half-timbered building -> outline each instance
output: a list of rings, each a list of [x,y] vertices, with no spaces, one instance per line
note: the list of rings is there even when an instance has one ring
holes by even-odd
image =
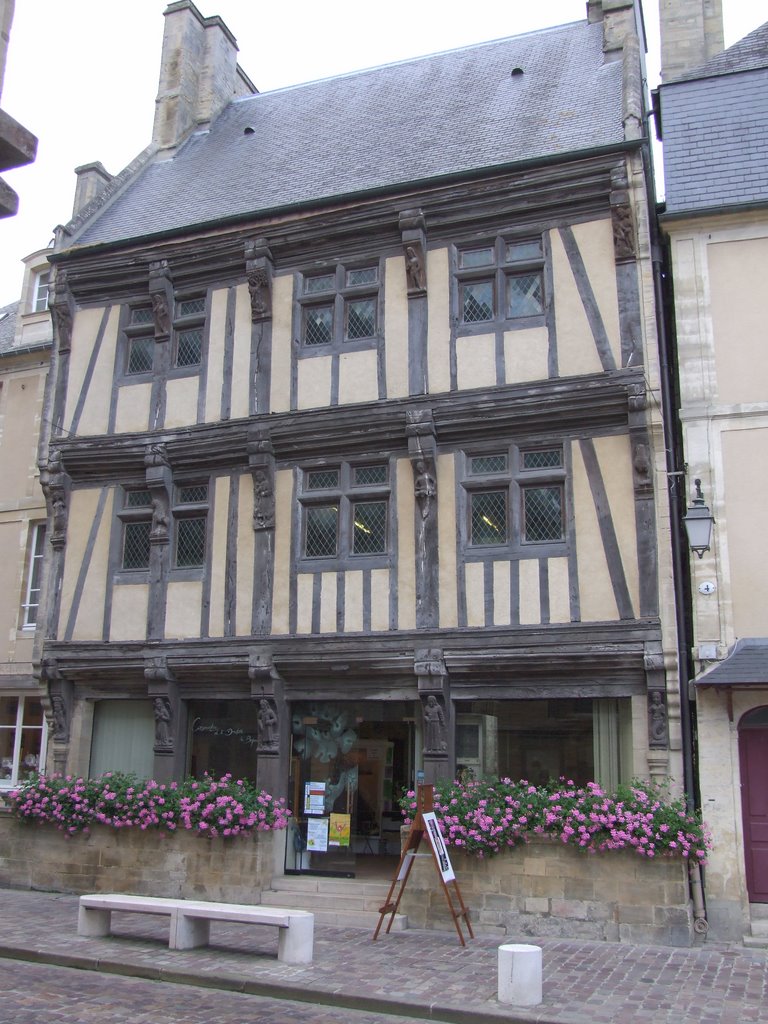
[[[54,433],[44,470],[52,550],[42,667],[57,714],[51,752],[56,767],[83,774],[118,768],[163,779],[228,770],[289,798],[297,825],[287,867],[349,871],[352,859],[398,825],[396,794],[415,782],[465,773],[615,783],[637,775],[682,778],[674,625],[664,624],[670,604],[663,452],[651,250],[641,17],[633,2],[590,0],[585,21],[260,95],[237,66],[235,42],[225,25],[182,0],[168,6],[153,142],[114,179],[98,164],[80,168],[76,216],[58,232],[55,255],[55,373],[49,401]],[[337,852],[302,854],[305,798],[350,816],[354,842]]]

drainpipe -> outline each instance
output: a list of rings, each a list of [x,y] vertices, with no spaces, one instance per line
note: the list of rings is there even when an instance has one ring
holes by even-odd
[[[661,398],[666,456],[677,646],[683,777],[686,804],[690,813],[698,807],[694,762],[694,730],[689,692],[690,678],[690,652],[693,642],[691,618],[690,573],[686,548],[683,537],[682,517],[686,502],[680,483],[685,477],[685,466],[679,429],[675,382],[676,365],[673,359],[668,312],[672,307],[671,295],[665,294],[664,273],[665,266],[656,215],[655,189],[649,156],[650,146],[645,118],[643,158],[654,216],[650,216],[651,250],[660,362]],[[689,885],[694,915],[694,931],[701,936],[708,932],[701,865],[693,859],[689,864]]]

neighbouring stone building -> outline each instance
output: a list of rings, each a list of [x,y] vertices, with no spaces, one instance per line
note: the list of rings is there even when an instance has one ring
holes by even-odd
[[[687,465],[687,487],[679,499],[715,518],[709,547],[691,561],[692,639],[698,731],[698,773],[704,817],[713,830],[714,846],[706,872],[707,916],[717,937],[765,943],[768,929],[768,591],[764,570],[768,560],[768,540],[764,528],[767,493],[768,407],[768,301],[765,284],[768,274],[768,22],[722,53],[722,47],[693,49],[688,61],[663,70],[659,98],[665,167],[666,207],[661,219],[671,254],[683,448],[679,466]],[[698,5],[709,12],[720,5]]]
[[[650,221],[642,20],[632,0],[590,0],[585,21],[260,95],[237,65],[235,41],[225,24],[182,0],[168,6],[153,142],[114,179],[98,163],[80,167],[75,217],[56,233],[53,309],[55,343],[49,409],[53,432],[42,470],[52,526],[42,671],[57,718],[48,765],[80,774],[118,768],[168,780],[192,772],[234,772],[289,800],[295,816],[286,869],[355,874],[355,858],[378,852],[398,829],[397,790],[464,770],[543,780],[560,775],[612,785],[635,776],[682,779],[681,730]],[[331,816],[353,836],[348,846],[323,843],[316,823]]]
[[[44,710],[45,690],[34,667],[36,630],[43,578],[47,512],[38,472],[39,442],[45,443],[43,404],[52,346],[51,318],[47,308],[50,250],[41,250],[26,257],[22,299],[0,309],[0,520],[0,549],[4,555],[0,567],[0,792],[13,787],[27,773],[45,766],[48,726]]]

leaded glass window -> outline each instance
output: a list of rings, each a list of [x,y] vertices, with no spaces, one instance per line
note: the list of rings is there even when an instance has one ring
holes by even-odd
[[[378,331],[379,281],[378,265],[351,268],[339,263],[331,272],[307,274],[303,277],[298,301],[301,308],[301,340],[304,347],[331,346],[339,350],[345,343],[372,341],[376,339]]]
[[[507,526],[507,491],[482,491],[471,494],[471,543],[475,545],[492,545],[505,543],[508,535]]]
[[[149,337],[132,338],[129,343],[127,374],[138,374],[151,372],[153,368],[154,350],[155,344],[153,338]]]
[[[387,501],[376,501],[374,502],[355,502],[352,507],[353,535],[352,549],[354,554],[363,554],[382,553],[386,550],[387,522]]]
[[[304,469],[300,476],[300,497],[303,521],[301,557],[309,559],[333,559],[337,562],[352,564],[361,557],[376,557],[387,554],[389,538],[389,468],[387,463],[365,464],[359,465],[344,462],[335,466]]]
[[[468,327],[495,322],[500,328],[506,321],[543,316],[545,304],[542,239],[506,240],[499,236],[493,243],[482,247],[476,246],[457,250],[456,275],[458,279],[459,322]]]
[[[305,553],[308,558],[336,556],[338,547],[338,506],[307,507],[306,514]]]
[[[525,542],[541,542],[562,540],[563,536],[562,491],[561,486],[534,487],[523,487],[524,537]]]

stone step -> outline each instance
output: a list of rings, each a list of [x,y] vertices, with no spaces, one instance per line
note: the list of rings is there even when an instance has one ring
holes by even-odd
[[[753,923],[757,920],[764,920],[768,921],[768,903],[751,903],[749,907],[750,913],[750,917]]]
[[[748,948],[768,949],[768,934],[762,935],[753,935],[745,935],[743,938],[743,945]]]
[[[349,879],[336,879],[313,876],[288,876],[274,877],[271,888],[262,892],[263,905],[307,910],[313,913],[318,923],[342,927],[355,927],[373,932],[379,921],[379,909],[385,902],[390,886],[389,882]],[[393,920],[391,931],[400,931],[407,928],[407,916],[398,913]]]
[[[751,934],[756,937],[768,937],[768,918],[760,918],[756,919],[753,917],[751,921]]]

